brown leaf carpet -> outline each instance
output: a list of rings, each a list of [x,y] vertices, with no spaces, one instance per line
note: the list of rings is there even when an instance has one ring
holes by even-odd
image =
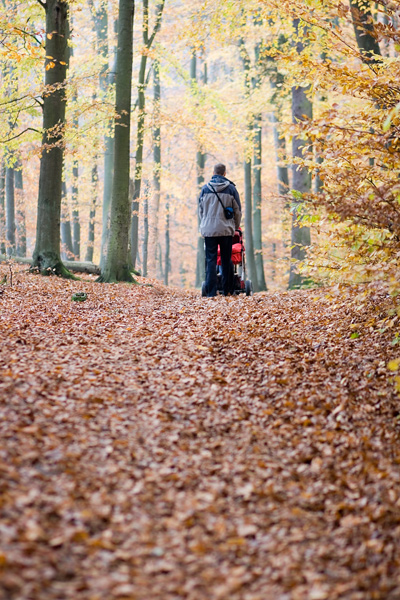
[[[400,354],[393,342],[398,319],[387,315],[393,303],[380,288],[365,296],[363,288],[327,289],[212,300],[200,298],[199,293],[164,288],[62,281],[18,272],[0,297],[0,599],[5,600],[352,600],[400,599],[400,489],[399,400],[387,362]],[[73,291],[87,291],[88,299],[84,304],[70,301]]]

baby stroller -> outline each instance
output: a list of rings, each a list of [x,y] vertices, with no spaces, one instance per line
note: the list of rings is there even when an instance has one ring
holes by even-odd
[[[232,252],[233,284],[233,293],[236,294],[244,293],[248,296],[253,294],[252,282],[246,279],[245,249],[243,241],[243,234],[240,228],[234,232],[235,233],[233,237]],[[217,271],[217,292],[221,293],[223,292],[222,285],[221,268],[220,249],[218,246]],[[202,284],[202,295],[204,298],[207,294],[205,280]]]

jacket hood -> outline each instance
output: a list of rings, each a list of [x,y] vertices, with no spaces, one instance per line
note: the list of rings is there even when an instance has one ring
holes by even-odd
[[[221,192],[229,186],[231,182],[229,180],[222,176],[218,175],[214,175],[210,181],[207,185],[212,192],[210,185],[218,192]]]

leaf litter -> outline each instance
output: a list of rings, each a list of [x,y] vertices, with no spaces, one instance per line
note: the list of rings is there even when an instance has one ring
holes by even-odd
[[[183,600],[273,600],[396,599],[400,597],[400,486],[399,403],[393,373],[386,365],[399,357],[393,342],[397,324],[394,304],[382,288],[334,288],[203,300],[197,292],[166,288],[154,281],[153,287],[97,284],[89,278],[76,283],[19,272],[1,296],[0,409],[0,598],[6,600]],[[85,302],[70,301],[76,291],[88,294]]]

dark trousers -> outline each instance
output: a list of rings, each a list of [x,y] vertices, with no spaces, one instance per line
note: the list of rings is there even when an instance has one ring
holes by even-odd
[[[217,274],[216,270],[217,264],[217,257],[218,245],[220,247],[222,278],[222,287],[224,295],[232,292],[233,282],[232,264],[231,260],[232,250],[232,236],[221,236],[219,237],[205,237],[206,276],[206,282],[207,296],[210,297],[216,296],[217,290]]]

